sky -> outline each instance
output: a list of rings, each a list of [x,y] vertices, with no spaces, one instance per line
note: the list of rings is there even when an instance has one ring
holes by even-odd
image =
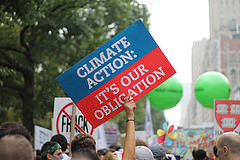
[[[208,0],[138,0],[139,3],[142,3],[147,5],[150,15],[150,32],[153,37],[163,52],[175,69],[177,73],[175,75],[178,80],[182,83],[191,83],[192,79],[191,76],[192,72],[191,65],[191,52],[193,41],[200,41],[204,38],[209,38],[209,15]],[[176,126],[180,126],[180,120],[181,106],[179,103],[177,106],[169,110],[165,110],[165,115],[168,122]]]

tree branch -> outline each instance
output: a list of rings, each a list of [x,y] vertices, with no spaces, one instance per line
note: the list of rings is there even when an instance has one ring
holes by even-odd
[[[20,93],[24,91],[24,88],[16,84],[12,84],[3,82],[3,86],[1,87],[5,87],[16,91],[20,92]]]
[[[8,67],[8,68],[16,70],[23,73],[27,71],[22,67],[18,65],[15,61],[4,52],[0,51],[0,54],[1,52],[3,56],[8,62],[9,63],[0,62],[0,66],[4,67]]]
[[[58,9],[67,4],[66,3],[66,2],[63,3],[56,6],[52,9],[51,8],[50,13],[54,12]]]
[[[71,4],[71,2],[69,5],[65,6],[67,4],[65,2],[59,5],[58,5],[51,10],[50,13],[51,14],[52,14],[56,11],[60,9],[60,12],[62,12],[68,9],[75,8],[82,8],[88,4],[90,4],[94,1],[99,2],[95,0],[90,0],[80,5],[79,6],[74,3]]]
[[[18,53],[25,54],[25,52],[23,52],[17,49],[9,47],[6,47],[0,46],[0,49],[4,50],[13,51]]]
[[[20,34],[20,44],[26,49],[27,53],[26,53],[29,57],[29,52],[30,50],[28,46],[25,42],[24,37],[25,39],[25,33],[29,27],[29,25],[25,26],[21,31]]]

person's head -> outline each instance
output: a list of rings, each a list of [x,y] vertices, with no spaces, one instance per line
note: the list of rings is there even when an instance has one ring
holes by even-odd
[[[146,141],[145,141],[141,139],[138,138],[134,141],[136,141],[136,146],[145,146],[149,148],[149,147]]]
[[[71,152],[73,153],[79,150],[79,149],[86,148],[91,149],[96,151],[96,142],[94,138],[90,135],[90,134],[80,133],[79,134],[75,136],[71,142]]]
[[[52,141],[48,142],[47,142],[42,146],[41,153],[42,160],[59,160],[63,159],[61,147],[58,143],[54,142],[50,142]]]
[[[148,147],[144,146],[136,146],[135,151],[135,160],[153,160],[154,156],[153,158],[153,154],[152,152]]]
[[[63,152],[65,152],[67,148],[67,140],[65,136],[61,134],[57,134],[53,136],[50,141],[54,142],[58,142],[56,143],[60,144],[62,151]]]
[[[96,152],[97,151],[92,149],[86,148],[81,148],[73,152],[72,156],[72,160],[100,160]]]
[[[240,136],[237,134],[233,132],[227,132],[220,136],[217,142],[217,153],[219,160],[223,160],[228,159],[235,157],[239,157],[240,155]]]
[[[165,157],[166,153],[164,146],[160,144],[156,144],[151,146],[150,145],[151,152],[152,150],[153,155],[156,160],[161,160]]]
[[[201,149],[197,149],[199,150],[193,152],[193,156],[195,160],[207,160],[208,158],[206,153],[207,152]]]
[[[0,160],[32,160],[33,158],[33,149],[31,144],[24,136],[18,135],[6,135],[0,139]]]
[[[100,159],[103,159],[106,154],[108,150],[106,149],[101,149],[97,151],[97,153]]]
[[[109,149],[111,149],[114,153],[114,151],[118,151],[121,147],[120,146],[115,144],[111,144],[109,147]]]
[[[118,160],[118,159],[117,155],[112,152],[113,151],[108,151],[104,157],[103,156],[103,160]]]
[[[24,136],[27,140],[29,140],[30,143],[32,143],[32,139],[33,139],[29,131],[22,125],[15,122],[6,122],[2,124],[0,130],[0,139],[5,136],[8,135],[20,135]]]

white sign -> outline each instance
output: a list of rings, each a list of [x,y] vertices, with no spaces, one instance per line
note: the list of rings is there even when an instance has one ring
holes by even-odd
[[[52,131],[48,129],[40,127],[40,126],[35,125],[34,128],[35,132],[34,137],[35,150],[41,150],[42,146],[45,142],[49,141],[51,137]]]
[[[55,98],[54,105],[53,124],[53,135],[57,134],[61,134],[65,136],[66,137],[68,142],[68,147],[70,144],[71,125],[72,109],[73,103],[71,99],[69,98]],[[78,107],[76,107],[75,127],[75,135],[76,135],[81,132],[92,134],[93,132],[92,126],[90,124],[80,111]]]
[[[112,122],[105,122],[104,125],[104,129],[106,138],[106,142],[108,146],[108,147],[112,144],[117,144],[117,139],[118,129],[118,125],[116,123]]]
[[[214,137],[216,138],[220,136],[222,134],[226,132],[235,132],[240,135],[240,101],[238,100],[215,100],[215,106],[214,131]]]

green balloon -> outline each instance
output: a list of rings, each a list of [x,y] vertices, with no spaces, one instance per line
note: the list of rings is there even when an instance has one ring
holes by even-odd
[[[213,109],[214,107],[214,99],[228,99],[230,95],[230,85],[228,79],[222,74],[218,72],[212,71],[211,71],[203,74],[199,77],[195,85],[195,94],[196,98],[199,102],[199,103],[205,107]]]
[[[151,105],[152,106],[158,109],[163,109],[161,110],[168,109],[169,109],[177,105],[177,103],[181,100],[183,91],[183,89],[182,85],[178,79],[174,77],[172,77],[170,78],[157,87],[152,91],[148,94]]]

